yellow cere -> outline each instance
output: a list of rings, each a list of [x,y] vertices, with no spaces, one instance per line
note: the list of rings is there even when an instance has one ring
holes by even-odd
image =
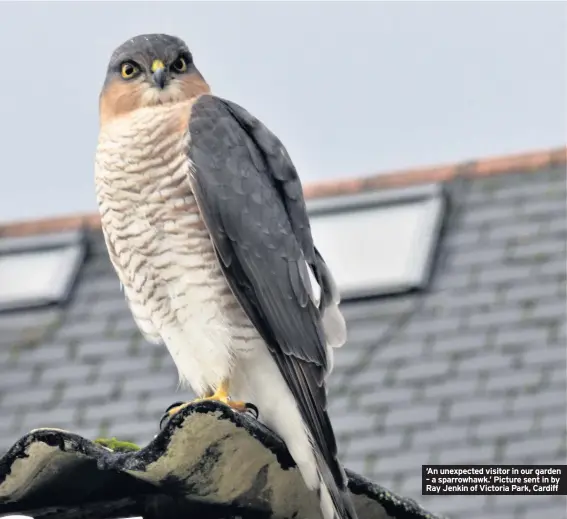
[[[165,68],[165,67],[164,63],[160,60],[154,60],[151,67],[151,71],[154,72],[159,69]]]

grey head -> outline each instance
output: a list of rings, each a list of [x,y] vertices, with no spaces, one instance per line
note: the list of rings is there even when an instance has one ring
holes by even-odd
[[[193,56],[185,42],[178,37],[164,34],[142,34],[129,39],[116,48],[110,58],[100,98],[101,121],[108,120],[144,107],[190,100],[201,94],[209,92],[209,87],[194,64]]]

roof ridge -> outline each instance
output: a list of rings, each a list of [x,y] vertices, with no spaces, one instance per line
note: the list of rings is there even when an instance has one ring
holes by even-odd
[[[459,176],[470,177],[480,177],[512,173],[532,173],[551,166],[567,163],[567,146],[549,149],[513,154],[494,156],[486,158],[443,165],[411,168],[350,179],[343,179],[318,182],[306,185],[304,189],[306,197],[311,198],[327,197],[376,190],[447,181]]]
[[[448,181],[458,176],[473,177],[480,177],[510,173],[532,173],[548,167],[567,163],[567,146],[550,149],[496,156],[475,160],[444,165],[412,168],[350,179],[346,178],[337,180],[320,181],[304,184],[304,192],[307,199],[330,197],[369,191],[414,185]],[[100,228],[100,218],[98,213],[83,213],[78,214],[12,222],[0,225],[0,236],[22,236],[67,231],[83,227],[94,229]]]

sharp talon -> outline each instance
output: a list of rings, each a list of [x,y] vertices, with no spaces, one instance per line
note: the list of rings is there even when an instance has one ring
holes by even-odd
[[[159,423],[159,429],[160,431],[163,430],[163,429],[171,417],[167,412],[162,415],[162,416]]]
[[[251,403],[247,403],[245,404],[246,410],[247,412],[251,412],[256,420],[259,416],[259,411],[257,407],[253,404]]]
[[[189,404],[188,402],[175,402],[168,407],[165,411],[160,420],[159,425],[159,429],[162,430],[171,417]]]
[[[174,409],[175,408],[182,406],[185,402],[179,401],[181,402],[176,402],[170,405],[165,411],[166,414],[170,414],[170,411]]]

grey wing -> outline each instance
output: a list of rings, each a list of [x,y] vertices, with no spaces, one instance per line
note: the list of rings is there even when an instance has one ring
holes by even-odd
[[[267,175],[271,176],[272,183],[284,205],[294,234],[299,244],[308,267],[308,271],[301,269],[302,276],[309,276],[311,283],[307,283],[310,296],[322,313],[322,322],[327,344],[331,347],[341,347],[346,341],[346,324],[338,306],[340,302],[340,294],[333,276],[320,253],[314,245],[301,183],[297,172],[283,144],[266,126],[244,109],[235,103],[225,100],[221,101],[252,140],[245,142],[259,148],[265,163],[264,169]],[[258,155],[253,150],[250,154],[252,159]],[[332,352],[329,352],[329,362],[332,362]]]
[[[189,126],[190,142],[187,154],[192,164],[191,185],[229,284],[247,314],[264,339],[297,403],[305,423],[338,488],[345,490],[345,476],[337,460],[336,441],[326,409],[327,401],[324,380],[329,367],[328,350],[321,320],[323,314],[314,300],[306,264],[311,265],[317,278],[322,280],[325,273],[317,264],[323,260],[314,249],[300,184],[282,145],[259,122],[252,119],[243,109],[216,97],[207,95],[200,98],[193,106]],[[340,496],[332,496],[339,508]]]

